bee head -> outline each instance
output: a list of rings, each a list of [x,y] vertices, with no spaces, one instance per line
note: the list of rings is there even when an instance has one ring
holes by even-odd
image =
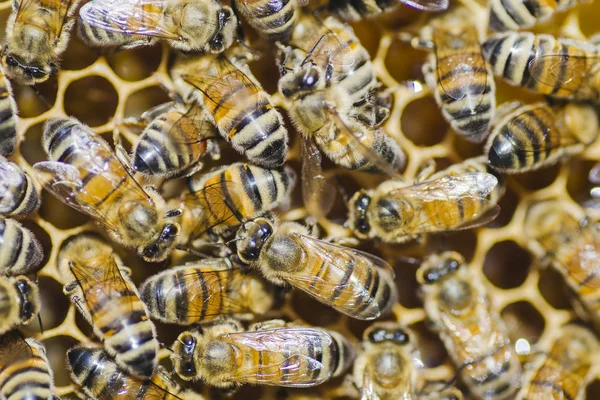
[[[297,68],[291,73],[284,74],[279,81],[279,90],[282,95],[287,98],[293,98],[300,95],[324,88],[325,84],[324,74],[322,70],[312,63],[307,63]]]
[[[261,250],[264,245],[273,233],[273,227],[271,222],[265,218],[259,218],[246,223],[239,229],[236,237],[237,241],[237,254],[241,261],[247,264],[249,264],[255,261],[259,258]]]
[[[464,264],[464,259],[458,253],[448,252],[441,255],[432,256],[427,262],[425,262],[417,272],[417,280],[422,285],[431,285],[435,284],[459,270],[462,264]]]
[[[20,310],[19,315],[21,319],[25,323],[29,322],[39,311],[39,290],[37,286],[27,278],[23,276],[16,278],[15,285],[19,296],[20,304]]]
[[[382,324],[376,324],[365,332],[366,340],[373,344],[377,344],[385,342],[390,342],[394,344],[403,345],[410,343],[410,338],[407,332],[399,327],[386,326]]]
[[[364,190],[360,190],[350,199],[349,203],[350,223],[352,224],[351,228],[357,237],[362,238],[367,238],[371,229],[367,216],[367,211],[371,201],[370,195]]]
[[[179,335],[173,346],[173,353],[171,357],[176,372],[183,380],[190,380],[195,378],[197,374],[197,370],[194,359],[197,343],[196,337],[190,332],[186,331]]]
[[[233,13],[232,9],[230,7],[224,6],[217,11],[217,17],[218,25],[214,35],[210,40],[208,44],[210,52],[217,54],[222,52],[226,49],[230,47],[233,42],[237,26],[237,19]]]
[[[179,225],[175,223],[169,223],[164,225],[157,239],[147,246],[138,247],[138,252],[147,262],[159,262],[165,260],[175,246],[179,233]]]
[[[13,53],[6,53],[2,58],[2,63],[5,69],[6,75],[10,78],[24,85],[31,85],[43,82],[47,80],[52,72],[55,68],[51,63],[43,64],[39,64],[29,63]]]

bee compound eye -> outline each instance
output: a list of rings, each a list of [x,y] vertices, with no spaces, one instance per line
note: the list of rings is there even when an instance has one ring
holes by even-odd
[[[394,330],[392,340],[397,343],[400,344],[405,344],[409,342],[409,335],[403,330],[399,329],[395,331]]]
[[[11,67],[17,67],[19,64],[17,60],[11,55],[8,55],[6,58],[6,64]]]
[[[375,329],[368,333],[368,340],[372,343],[380,343],[386,340],[387,338],[387,331],[384,329]]]

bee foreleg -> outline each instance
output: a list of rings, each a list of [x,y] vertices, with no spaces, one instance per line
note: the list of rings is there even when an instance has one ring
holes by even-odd
[[[248,331],[256,331],[272,329],[282,328],[286,326],[286,322],[284,320],[278,319],[272,319],[274,320],[270,320],[256,323],[249,326]]]
[[[135,174],[134,170],[132,166],[133,164],[130,156],[127,152],[122,143],[121,136],[119,129],[115,128],[113,131],[113,139],[115,146],[115,154],[119,160],[132,176]]]

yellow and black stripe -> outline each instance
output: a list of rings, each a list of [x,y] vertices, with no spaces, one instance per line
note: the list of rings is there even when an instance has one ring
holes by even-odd
[[[13,97],[10,82],[3,74],[0,68],[0,155],[6,156],[12,154],[16,148],[17,140],[16,126],[17,114],[17,109],[15,101]]]
[[[297,0],[235,0],[236,8],[245,18],[250,25],[269,40],[274,42],[277,41],[285,42],[290,38],[299,14]]]
[[[0,277],[0,335],[5,333],[16,326],[29,323],[38,313],[40,308],[39,293],[39,288],[25,276],[19,276],[15,278],[9,277]]]
[[[23,227],[17,222],[11,219],[6,219],[0,218],[0,243],[3,243],[0,247],[0,270],[1,274],[18,275],[36,272],[43,258],[43,250],[41,245],[34,236],[31,231]]]
[[[516,31],[530,28],[539,23],[547,20],[557,12],[563,11],[571,8],[584,1],[576,0],[490,0],[489,5],[490,10],[489,25],[489,29],[493,31]]]
[[[328,0],[328,10],[332,13],[347,21],[357,21],[361,19],[375,16],[399,4],[398,0]]]

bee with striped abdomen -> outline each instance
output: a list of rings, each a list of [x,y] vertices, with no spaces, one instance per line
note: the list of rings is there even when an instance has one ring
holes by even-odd
[[[55,399],[53,392],[54,388],[53,375],[43,345],[31,338],[25,338],[17,331],[12,331],[0,336],[0,396],[5,399],[28,399],[51,400]]]
[[[246,317],[249,313],[262,314],[270,310],[275,301],[274,288],[262,279],[243,271],[226,258],[214,258],[189,263],[183,266],[171,268],[149,278],[140,287],[141,298],[147,306],[151,317],[166,323],[175,323],[181,325],[190,325],[198,323],[207,322],[234,314],[237,318]]]
[[[37,285],[24,276],[10,277],[11,278],[0,276],[0,335],[2,335],[16,326],[27,324],[39,313],[40,308],[39,289]]]
[[[421,266],[417,272],[417,279],[420,284],[424,297],[424,308],[435,329],[439,334],[451,358],[460,369],[460,375],[472,393],[481,399],[488,400],[504,399],[513,394],[519,386],[522,372],[518,357],[511,345],[507,329],[498,312],[490,302],[485,287],[468,269],[462,256],[454,252],[446,252],[441,254],[430,256]]]
[[[14,0],[13,9],[6,25],[6,38],[1,53],[1,60],[6,76],[22,84],[30,85],[46,81],[51,73],[57,71],[60,55],[66,50],[71,30],[75,22],[74,13],[80,0]]]
[[[241,384],[251,384],[296,387],[308,387],[320,384],[332,377],[338,376],[349,367],[353,359],[354,353],[350,343],[339,333],[317,328],[286,326],[282,320],[267,321],[253,325],[245,332],[235,320],[231,320],[207,328],[202,331],[183,332],[174,343],[171,358],[176,373],[184,380],[202,380],[210,385],[225,388]]]
[[[40,199],[38,193],[31,177],[16,164],[8,160],[0,155],[0,215],[18,217],[26,215],[34,212],[40,207]]]
[[[164,40],[173,48],[184,51],[196,51],[220,53],[233,43],[237,23],[237,19],[230,7],[224,6],[217,0],[206,0],[198,2],[186,0],[135,0],[129,1],[107,0],[92,0],[81,7],[79,14],[79,34],[86,43],[96,46],[116,46],[125,49],[154,44],[159,40]]]
[[[188,390],[182,390],[180,386],[170,378],[168,374],[160,365],[151,379],[142,380],[130,375],[125,371],[121,370],[118,366],[102,348],[94,347],[87,347],[79,345],[67,351],[67,364],[73,380],[79,384],[83,390],[90,398],[104,400],[123,398],[141,400],[152,400],[156,399],[169,400],[179,400],[183,399],[196,400],[203,400],[203,397]]]
[[[17,134],[16,130],[17,116],[17,106],[15,101],[10,83],[1,66],[0,67],[0,155],[8,156],[14,152],[17,144]]]
[[[389,312],[397,299],[397,291],[394,279],[394,272],[384,260],[370,254],[354,249],[333,244],[310,236],[307,228],[295,222],[285,222],[276,224],[265,218],[258,218],[241,225],[236,237],[237,255],[241,261],[257,269],[269,280],[276,284],[288,284],[295,288],[305,292],[317,300],[351,317],[364,320],[375,319]]]
[[[491,122],[494,118],[495,106],[495,85],[492,72],[484,56],[480,43],[480,36],[475,26],[469,23],[470,19],[465,8],[461,8],[451,13],[445,14],[441,17],[433,18],[426,27],[422,29],[420,37],[413,41],[414,47],[425,46],[433,50],[428,61],[423,66],[423,74],[428,85],[432,90],[444,117],[455,131],[471,142],[480,143],[487,137]]]
[[[180,213],[173,210],[167,212],[165,202],[159,194],[149,187],[142,189],[120,162],[108,144],[87,126],[72,118],[50,119],[44,126],[43,145],[50,161],[36,163],[34,167],[40,180],[48,191],[69,206],[94,218],[98,223],[106,228],[114,240],[128,247],[135,247],[139,255],[147,261],[154,262],[165,260],[175,246],[179,232],[179,226],[171,220]]]
[[[549,351],[540,355],[538,360],[534,361],[532,366],[525,374],[523,386],[517,396],[516,400],[582,400],[586,399],[586,386],[593,379],[599,348],[598,341],[592,332],[582,326],[572,325],[566,325],[561,328]]]
[[[421,234],[468,229],[488,223],[498,215],[499,206],[493,202],[490,196],[498,184],[498,178],[488,173],[476,172],[447,175],[410,185],[398,180],[389,180],[370,190],[362,189],[349,200],[349,226],[357,237],[363,239],[380,239],[386,242],[399,243],[418,238]]]
[[[180,222],[181,230],[180,243],[191,243],[209,233],[221,234],[237,226],[241,223],[264,214],[286,201],[295,185],[296,179],[295,172],[288,166],[275,169],[268,169],[244,163],[235,163],[228,166],[219,167],[207,173],[189,178],[188,185],[190,193],[182,195],[177,205],[182,211]]]
[[[492,67],[494,75],[502,78],[510,85],[519,86],[534,92],[555,97],[581,100],[585,99],[598,100],[600,85],[600,66],[597,49],[591,43],[566,39],[558,39],[548,34],[535,34],[528,32],[509,32],[489,36],[483,45],[484,53]]]
[[[161,105],[142,114],[141,120],[147,122],[146,126],[133,150],[133,169],[146,175],[170,177],[183,173],[192,174],[201,168],[202,164],[200,160],[207,152],[216,157],[215,144],[210,140],[217,136],[217,132],[205,113],[197,104],[188,106],[172,102]]]
[[[343,19],[349,21],[356,21],[362,18],[367,18],[376,16],[393,8],[401,4],[420,10],[433,12],[446,10],[449,4],[449,0],[328,0],[328,10]]]
[[[490,12],[489,21],[489,29],[493,31],[516,31],[533,27],[537,24],[546,21],[556,14],[572,8],[580,4],[588,3],[590,0],[511,0],[507,1],[499,0],[490,0],[489,5]]]
[[[562,106],[552,106],[546,103],[536,103],[531,105],[523,105],[508,114],[497,123],[486,145],[486,150],[489,164],[494,168],[503,173],[519,173],[537,169],[544,166],[552,165],[561,159],[581,153],[587,147],[597,140],[600,129],[600,123],[594,106],[582,104],[569,104]]]
[[[276,41],[287,42],[291,35],[300,13],[299,7],[308,4],[309,0],[234,0],[235,10],[242,14],[251,27],[256,30],[270,41],[274,42]]]
[[[98,337],[103,341],[106,351],[113,357],[119,366],[133,375],[145,379],[151,378],[155,370],[158,362],[157,357],[159,346],[154,325],[150,320],[145,306],[139,297],[139,293],[130,277],[131,271],[122,265],[110,246],[98,237],[88,232],[69,238],[61,248],[57,260],[59,270],[65,283],[63,290],[90,324]]]
[[[223,55],[205,55],[190,57],[181,56],[176,62],[171,72],[179,93],[192,98],[203,106],[223,137],[230,142],[233,148],[244,155],[252,163],[267,168],[276,168],[283,165],[288,149],[288,134],[281,115],[272,102],[270,97],[253,75],[248,67],[246,55],[240,55],[240,49],[235,49]]]
[[[525,221],[525,232],[531,249],[543,260],[547,262],[562,275],[568,287],[573,294],[577,311],[583,311],[581,317],[592,321],[600,329],[600,274],[600,236],[591,225],[575,217],[559,200],[547,200],[535,204],[528,210]]]
[[[0,274],[9,275],[13,276],[32,273],[37,271],[43,258],[43,250],[41,245],[37,240],[31,231],[23,227],[17,222],[11,219],[0,218]]]

